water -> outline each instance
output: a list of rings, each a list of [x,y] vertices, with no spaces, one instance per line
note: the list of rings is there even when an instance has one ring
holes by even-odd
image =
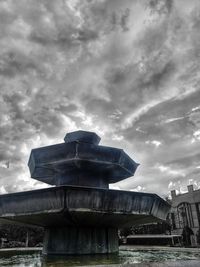
[[[41,255],[41,252],[36,252],[8,251],[0,252],[0,266],[3,267],[58,267],[79,266],[97,265],[122,264],[126,264],[158,262],[164,262],[182,260],[200,260],[200,256],[198,252],[182,252],[173,250],[168,251],[156,250],[143,250],[125,251],[121,251],[116,255],[85,256],[67,257],[63,258],[59,256],[60,257],[50,257],[46,258]]]

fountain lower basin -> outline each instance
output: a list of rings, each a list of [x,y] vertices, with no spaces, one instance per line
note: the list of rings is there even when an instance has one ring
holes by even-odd
[[[96,254],[113,253],[118,251],[118,238],[117,229],[123,227],[165,219],[167,213],[170,207],[163,199],[154,194],[143,193],[96,188],[71,186],[59,186],[50,188],[10,194],[0,195],[0,214],[1,220],[8,220],[6,221],[40,226],[45,228],[45,235],[43,253],[47,254]]]

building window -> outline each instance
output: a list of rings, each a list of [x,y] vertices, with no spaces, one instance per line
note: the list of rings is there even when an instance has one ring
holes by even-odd
[[[197,216],[199,225],[200,228],[200,203],[196,203],[195,205],[196,205]]]
[[[175,217],[174,213],[171,213],[171,221],[173,231],[175,229],[176,229]]]
[[[177,208],[178,213],[179,225],[180,228],[184,228],[185,226],[189,226],[190,228],[194,227],[194,224],[192,214],[191,205],[188,203],[187,203],[183,202],[185,203],[180,203]]]

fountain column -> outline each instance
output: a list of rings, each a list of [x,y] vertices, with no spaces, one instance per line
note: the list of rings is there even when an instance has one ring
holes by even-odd
[[[76,254],[98,254],[113,253],[118,252],[118,238],[117,229],[113,228],[81,227],[53,227],[45,229],[45,234],[43,252],[45,254],[67,254],[71,255]]]

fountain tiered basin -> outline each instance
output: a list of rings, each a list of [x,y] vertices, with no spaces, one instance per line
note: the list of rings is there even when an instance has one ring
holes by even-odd
[[[0,196],[0,214],[1,220],[26,224],[41,226],[45,228],[45,232],[43,254],[75,255],[80,254],[96,254],[113,253],[118,252],[118,228],[127,227],[136,224],[143,224],[157,221],[165,219],[170,207],[164,200],[155,194],[133,192],[114,190],[109,190],[109,183],[117,182],[126,178],[134,174],[138,166],[124,151],[120,149],[102,146],[98,145],[100,138],[95,134],[90,132],[79,131],[66,135],[65,143],[31,150],[29,165],[32,178],[56,186],[50,188],[17,193],[8,194]]]

